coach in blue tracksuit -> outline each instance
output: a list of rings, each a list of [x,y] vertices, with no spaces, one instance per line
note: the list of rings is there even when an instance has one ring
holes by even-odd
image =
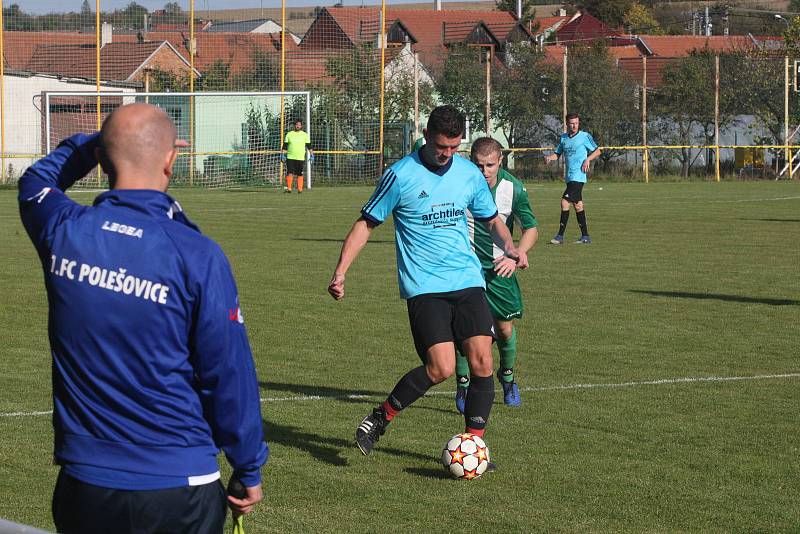
[[[223,251],[186,218],[177,202],[166,194],[178,148],[175,126],[164,112],[145,103],[120,107],[105,120],[100,135],[75,134],[26,171],[19,181],[19,202],[22,221],[41,259],[49,304],[48,331],[52,357],[54,456],[61,468],[53,497],[53,517],[59,532],[222,532],[226,499],[216,458],[220,447],[247,491],[244,499],[227,498],[235,514],[249,513],[262,496],[260,470],[269,453],[263,438],[257,379],[231,270]],[[98,196],[91,207],[78,205],[63,192],[95,167],[99,161],[109,176],[111,190]]]

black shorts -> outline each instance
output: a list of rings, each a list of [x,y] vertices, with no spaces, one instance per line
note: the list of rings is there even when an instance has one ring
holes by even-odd
[[[82,534],[116,532],[130,532],[149,533],[164,532],[201,533],[222,533],[225,524],[227,496],[220,481],[198,486],[188,486],[168,489],[127,491],[96,486],[83,482],[68,475],[62,469],[58,476],[52,502],[53,519],[58,532],[66,534]]]
[[[582,190],[585,184],[582,182],[572,181],[567,182],[565,190],[562,196],[562,198],[574,204],[575,203],[582,201]]]
[[[407,304],[410,324],[416,350],[423,363],[426,363],[426,350],[437,343],[452,341],[459,349],[464,340],[476,336],[494,336],[493,320],[483,288],[475,287],[451,292],[422,294],[408,299]]]
[[[286,163],[287,167],[287,174],[298,175],[304,175],[305,160],[301,160],[287,159]]]

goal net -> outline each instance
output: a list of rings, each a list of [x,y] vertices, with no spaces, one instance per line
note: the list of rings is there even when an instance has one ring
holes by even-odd
[[[44,94],[43,141],[47,153],[57,146],[59,141],[77,132],[93,133],[97,131],[105,118],[119,106],[142,101],[160,107],[171,117],[177,128],[178,137],[191,143],[190,148],[182,149],[175,165],[172,184],[213,188],[230,188],[259,186],[282,187],[285,169],[280,157],[283,138],[297,120],[302,121],[304,129],[311,135],[310,92],[225,92],[161,93],[127,92],[123,91],[97,92],[50,92]],[[91,173],[76,186],[97,187],[107,184],[107,177],[98,173]],[[311,184],[311,162],[307,162],[305,177],[309,188]]]

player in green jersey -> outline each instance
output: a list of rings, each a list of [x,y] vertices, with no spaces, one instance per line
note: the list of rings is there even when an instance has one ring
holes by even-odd
[[[297,187],[298,193],[302,193],[304,186],[304,170],[307,151],[309,156],[309,161],[313,161],[313,152],[310,139],[309,134],[303,130],[303,122],[297,119],[294,126],[294,130],[287,132],[285,136],[284,143],[282,147],[281,158],[285,163],[287,168],[285,192],[290,194],[293,189],[294,178],[297,177]]]
[[[520,288],[515,273],[509,278],[498,277],[493,269],[493,262],[496,257],[503,255],[503,251],[494,245],[491,237],[482,226],[473,224],[470,218],[470,237],[476,254],[482,265],[486,282],[486,293],[494,320],[497,343],[500,355],[500,366],[497,375],[503,389],[505,405],[519,406],[521,402],[513,371],[516,359],[516,331],[513,320],[523,316],[523,306]],[[501,168],[502,150],[500,143],[489,137],[483,137],[472,143],[471,158],[484,175],[497,206],[499,215],[513,234],[515,220],[519,222],[522,231],[518,246],[519,261],[518,268],[523,269],[529,267],[527,253],[535,244],[538,238],[538,223],[531,208],[526,189],[520,181]],[[463,413],[467,390],[470,381],[468,363],[462,355],[458,353],[456,365],[457,382],[456,405],[459,412]]]

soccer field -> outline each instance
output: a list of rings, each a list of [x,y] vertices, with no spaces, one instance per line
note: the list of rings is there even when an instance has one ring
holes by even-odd
[[[531,269],[519,274],[527,311],[519,323],[519,357],[515,375],[521,387],[522,407],[507,408],[498,394],[485,438],[499,469],[474,482],[451,481],[439,464],[441,447],[464,426],[453,405],[454,379],[441,384],[395,419],[369,458],[362,456],[352,440],[357,424],[407,370],[419,364],[410,336],[405,305],[398,295],[391,223],[379,228],[348,274],[346,299],[335,303],[325,291],[343,239],[371,191],[367,188],[316,188],[302,195],[285,195],[269,190],[233,191],[174,190],[189,216],[223,246],[234,268],[260,381],[264,426],[272,457],[264,469],[265,501],[244,523],[247,533],[275,532],[796,531],[800,526],[800,214],[800,182],[589,184],[584,193],[592,246],[546,244],[558,226],[560,184],[532,184],[527,187],[540,225],[540,242],[530,254]],[[39,261],[19,221],[14,190],[0,191],[0,242],[2,246],[0,329],[0,517],[52,530],[50,501],[57,468],[52,465],[50,366],[46,327],[47,307]],[[578,237],[574,214],[566,235],[570,243]],[[74,193],[75,199],[88,204],[96,193]]]

